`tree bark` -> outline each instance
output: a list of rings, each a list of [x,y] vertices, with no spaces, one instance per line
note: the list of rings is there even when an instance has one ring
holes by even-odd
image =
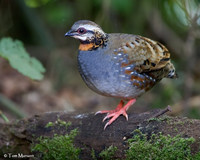
[[[118,151],[115,156],[120,159],[124,157],[124,150],[128,149],[127,139],[132,138],[134,129],[139,129],[142,133],[146,133],[149,137],[153,133],[161,132],[165,135],[170,134],[168,135],[174,136],[180,133],[184,137],[192,137],[196,139],[195,143],[192,145],[192,149],[193,153],[197,152],[199,148],[200,136],[200,120],[189,119],[182,117],[176,117],[162,116],[158,119],[150,119],[153,117],[157,117],[160,112],[161,114],[163,110],[156,109],[149,112],[142,113],[138,114],[133,113],[129,114],[129,121],[127,122],[125,118],[121,116],[112,124],[106,128],[106,130],[103,129],[106,122],[101,123],[105,115],[100,114],[96,115],[93,113],[77,114],[79,113],[52,112],[36,115],[30,118],[21,120],[20,121],[8,124],[0,124],[1,129],[0,132],[0,160],[5,153],[16,153],[31,154],[30,147],[31,144],[36,141],[37,138],[41,136],[46,136],[53,137],[54,134],[64,134],[69,133],[70,130],[77,128],[78,130],[78,134],[75,139],[75,146],[82,148],[80,159],[90,159],[91,151],[93,148],[96,154],[98,154],[104,149],[112,145],[117,147]],[[50,122],[54,122],[59,119],[63,121],[72,123],[68,128],[56,126],[52,127],[44,127]]]

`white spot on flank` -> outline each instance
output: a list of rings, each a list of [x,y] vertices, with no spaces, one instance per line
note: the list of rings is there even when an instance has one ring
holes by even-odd
[[[127,67],[124,69],[128,70],[132,68],[131,67]]]
[[[127,63],[127,60],[125,58],[122,62],[121,60],[121,63]]]
[[[121,56],[123,54],[119,53],[118,52],[118,56]]]

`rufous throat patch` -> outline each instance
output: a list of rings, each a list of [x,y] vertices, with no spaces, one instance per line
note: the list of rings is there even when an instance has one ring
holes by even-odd
[[[93,48],[93,43],[86,44],[82,44],[82,42],[79,46],[79,50],[83,51],[87,51]]]

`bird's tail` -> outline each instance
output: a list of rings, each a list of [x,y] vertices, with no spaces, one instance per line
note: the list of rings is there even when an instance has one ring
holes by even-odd
[[[175,70],[175,67],[174,66],[170,61],[166,67],[168,71],[168,73],[167,78],[171,78],[174,79],[178,78],[178,76]]]

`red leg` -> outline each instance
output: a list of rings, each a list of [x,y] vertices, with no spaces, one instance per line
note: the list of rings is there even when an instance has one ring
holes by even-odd
[[[109,118],[111,118],[106,124],[104,128],[105,131],[106,127],[116,120],[121,114],[125,116],[128,121],[128,116],[126,112],[132,104],[133,105],[136,101],[136,99],[132,99],[123,107],[122,107],[124,104],[125,103],[121,100],[119,104],[115,110],[109,110],[111,111],[107,110],[99,111],[95,114],[103,113],[107,113],[107,116],[102,120],[104,121]]]
[[[113,110],[104,110],[96,112],[95,115],[100,114],[106,113],[109,114],[113,113],[120,110],[123,106],[124,104],[123,100],[121,100],[117,107]]]

